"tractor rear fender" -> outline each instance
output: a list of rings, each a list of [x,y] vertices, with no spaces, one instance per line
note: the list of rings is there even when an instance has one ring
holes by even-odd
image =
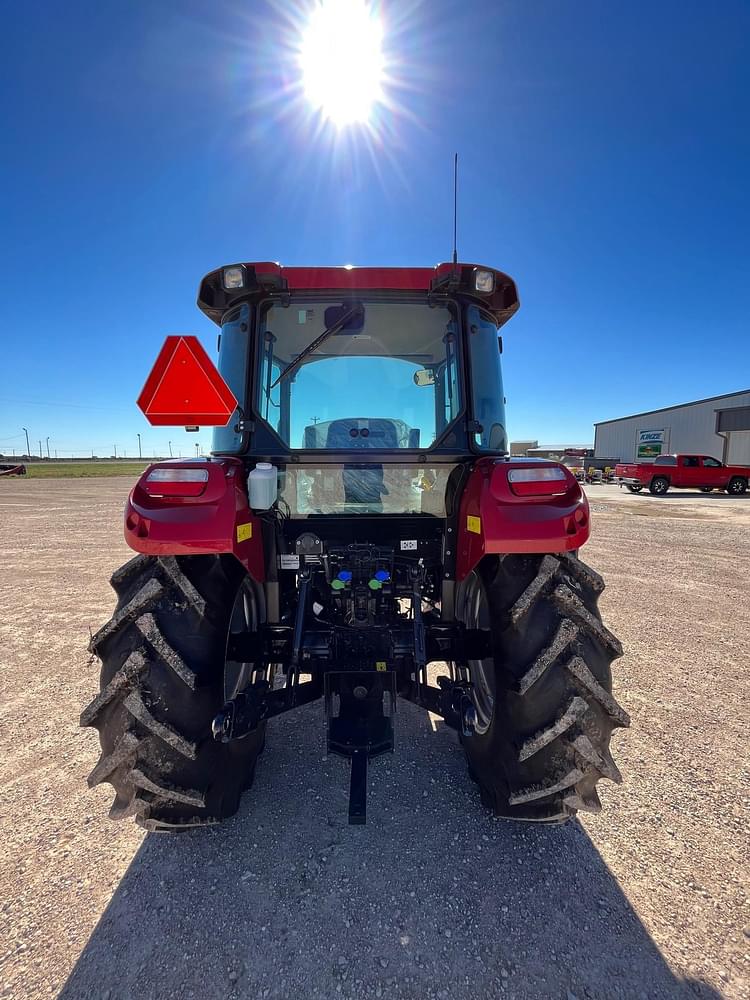
[[[513,553],[559,553],[579,549],[588,539],[590,530],[588,501],[574,475],[559,463],[485,458],[479,460],[472,469],[462,495],[459,507],[456,574],[459,581],[465,578],[485,555]],[[552,481],[513,483],[508,478],[512,469],[538,470],[546,467],[562,470],[562,477]],[[556,491],[542,494],[542,490]]]
[[[124,533],[127,544],[137,552],[155,556],[217,554],[234,554],[257,582],[265,581],[265,565],[260,521],[249,509],[242,462],[233,458],[213,458],[208,460],[161,462],[149,466],[134,487],[126,504]],[[192,469],[208,473],[205,481],[161,481],[148,478],[155,470],[173,470],[169,472],[158,472],[160,476],[179,476]]]

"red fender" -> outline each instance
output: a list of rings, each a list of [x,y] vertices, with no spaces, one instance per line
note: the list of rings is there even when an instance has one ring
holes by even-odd
[[[457,580],[465,579],[485,554],[525,553],[555,553],[576,550],[586,542],[590,532],[589,507],[587,499],[575,477],[563,466],[556,463],[544,463],[564,470],[564,479],[553,486],[559,492],[554,495],[516,495],[508,478],[509,470],[519,468],[539,468],[542,463],[526,461],[485,458],[478,461],[471,471],[460,501],[458,527]]]
[[[127,544],[137,552],[156,556],[214,554],[234,554],[257,582],[265,581],[265,566],[260,519],[250,511],[242,462],[234,458],[213,458],[207,461],[163,462],[149,466],[131,492],[126,506],[124,531]],[[148,483],[148,473],[157,468],[198,469],[209,471],[206,484],[187,484],[198,495],[188,496],[174,495],[183,484]]]

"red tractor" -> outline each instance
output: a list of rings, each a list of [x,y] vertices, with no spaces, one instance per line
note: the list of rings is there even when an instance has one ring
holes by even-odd
[[[599,811],[598,779],[622,780],[609,752],[611,733],[630,721],[612,695],[610,663],[623,652],[620,643],[602,624],[596,605],[604,581],[577,557],[589,534],[589,506],[574,475],[559,462],[508,457],[498,329],[519,309],[515,283],[501,271],[468,264],[443,264],[433,268],[300,268],[251,263],[220,268],[203,278],[197,304],[219,327],[219,375],[195,338],[170,338],[140,401],[153,424],[215,424],[212,457],[150,465],[131,492],[125,515],[126,541],[138,554],[111,577],[118,601],[113,617],[90,641],[101,662],[101,692],[82,713],[81,724],[98,729],[103,752],[88,783],[110,782],[116,791],[111,817],[133,816],[148,830],[181,829],[219,821],[235,813],[265,745],[267,720],[317,699],[324,699],[329,751],[351,759],[349,821],[365,822],[368,759],[392,749],[396,696],[434,713],[456,730],[483,803],[501,817],[538,822],[562,822],[580,810]]]

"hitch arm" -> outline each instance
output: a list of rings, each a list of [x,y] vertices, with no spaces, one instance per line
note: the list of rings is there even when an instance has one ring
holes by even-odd
[[[268,681],[262,680],[243,690],[231,701],[225,704],[222,709],[212,722],[212,734],[214,739],[221,742],[228,742],[246,737],[257,729],[260,724],[268,719],[316,700],[320,697],[320,685],[313,681],[269,691]]]
[[[288,676],[288,685],[293,687],[298,683],[299,667],[302,649],[303,632],[312,575],[312,571],[309,566],[305,566],[300,573],[298,600],[296,609],[292,645],[292,653]]]

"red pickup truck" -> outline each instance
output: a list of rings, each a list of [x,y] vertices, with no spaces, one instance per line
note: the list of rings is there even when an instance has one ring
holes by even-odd
[[[615,482],[625,486],[632,492],[638,492],[646,486],[653,495],[665,495],[670,487],[681,489],[697,489],[708,493],[715,489],[721,489],[732,495],[741,495],[747,491],[750,477],[750,466],[733,466],[725,465],[709,455],[660,455],[653,462],[629,464],[618,463],[615,468]]]

